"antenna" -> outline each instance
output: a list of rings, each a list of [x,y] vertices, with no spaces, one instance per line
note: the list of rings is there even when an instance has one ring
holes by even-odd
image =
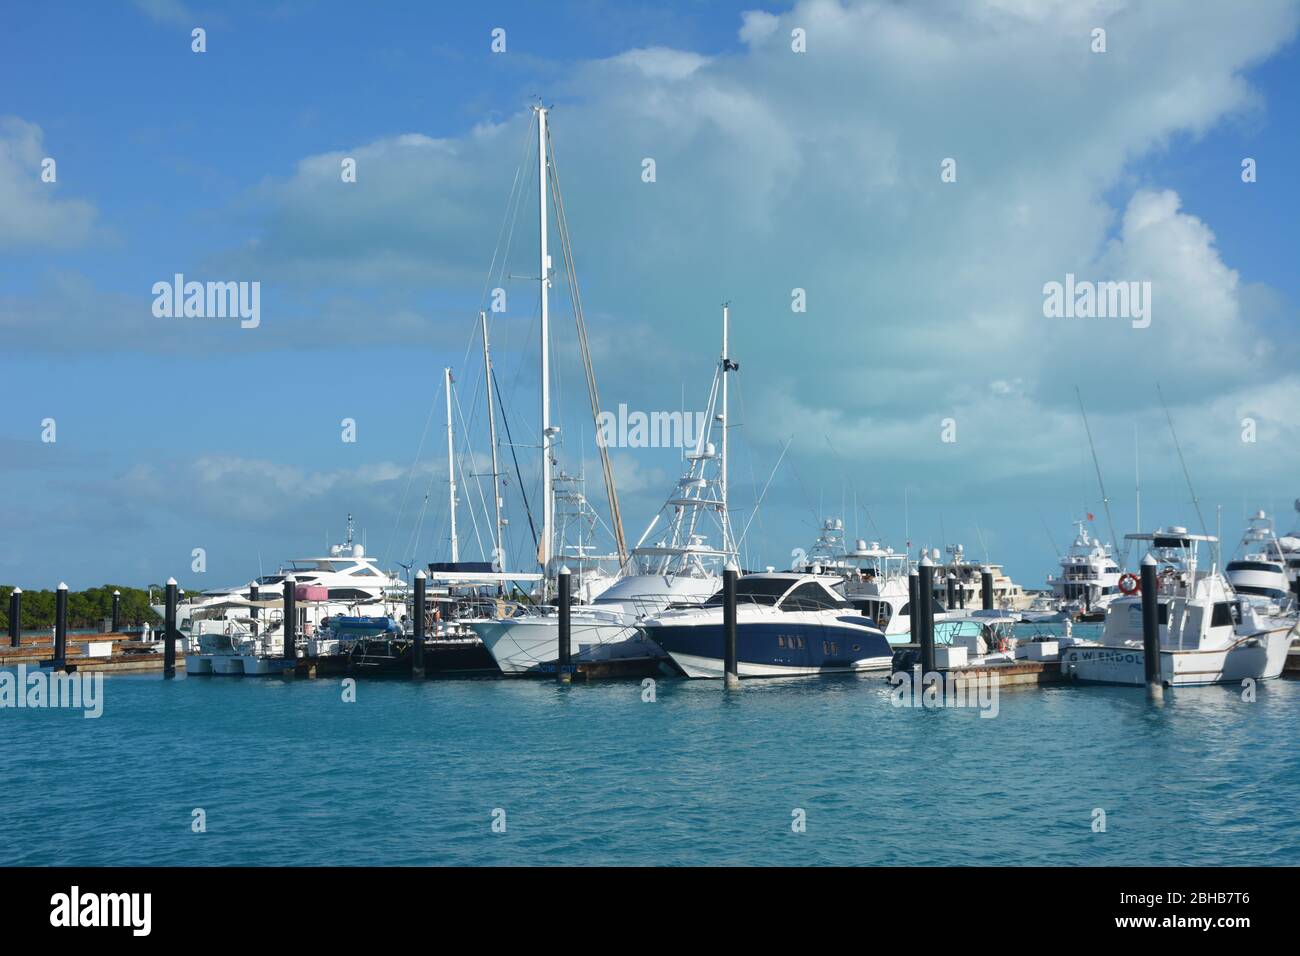
[[[1195,492],[1167,404],[1164,399],[1159,383],[1156,383],[1157,392],[1164,410],[1182,469],[1203,534],[1209,534],[1200,506],[1199,499]]]
[[[1076,385],[1076,393],[1094,465],[1106,515],[1112,542],[1118,541],[1111,512],[1109,498],[1106,493],[1099,462],[1079,389]]]

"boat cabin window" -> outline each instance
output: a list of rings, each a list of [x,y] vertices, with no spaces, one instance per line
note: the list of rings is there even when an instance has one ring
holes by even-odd
[[[1239,623],[1238,612],[1236,605],[1224,602],[1214,604],[1211,627],[1230,626]]]
[[[791,582],[788,578],[742,578],[736,582],[737,604],[746,603],[773,605],[789,587]],[[721,588],[705,603],[705,606],[721,606],[723,602],[723,592]]]
[[[837,609],[845,606],[844,602],[840,601],[816,583],[808,582],[794,589],[781,605],[783,610],[806,611],[828,609]]]

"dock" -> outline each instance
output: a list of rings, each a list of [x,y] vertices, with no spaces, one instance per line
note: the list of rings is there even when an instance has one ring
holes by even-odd
[[[140,672],[161,672],[164,668],[164,654],[151,650],[152,644],[139,641],[132,635],[121,633],[106,633],[90,635],[70,635],[66,652],[66,662],[80,672],[129,673]],[[35,667],[53,656],[53,636],[41,634],[22,636],[19,647],[0,646],[0,667],[12,667],[22,664]]]

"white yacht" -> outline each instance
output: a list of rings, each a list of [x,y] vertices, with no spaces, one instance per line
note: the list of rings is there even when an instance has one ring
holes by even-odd
[[[1292,592],[1300,599],[1300,517],[1296,526],[1290,533],[1276,539],[1280,553],[1285,560]],[[1296,512],[1300,514],[1300,499],[1296,499],[1294,505]]]
[[[1236,554],[1225,566],[1225,576],[1237,594],[1249,597],[1257,603],[1267,604],[1279,612],[1286,612],[1295,605],[1288,569],[1287,558],[1274,531],[1273,521],[1262,509],[1250,517]]]
[[[894,652],[880,629],[843,598],[843,579],[836,576],[780,572],[743,575],[737,580],[736,633],[737,672],[740,677],[786,677],[888,669]],[[669,608],[643,622],[643,628],[689,678],[723,678],[724,674],[724,639],[722,598],[720,593],[698,608]]]
[[[910,643],[909,562],[907,555],[882,546],[880,542],[857,539],[851,552],[844,544],[843,520],[829,517],[824,520],[818,539],[797,571],[819,574],[836,574],[843,579],[842,591],[845,598],[879,627],[891,644]],[[946,619],[948,613],[940,603],[935,610],[935,622]]]
[[[1238,682],[1247,679],[1273,679],[1282,673],[1295,625],[1294,618],[1277,618],[1238,594],[1213,564],[1208,571],[1199,568],[1199,546],[1217,544],[1215,536],[1190,534],[1186,528],[1174,526],[1148,534],[1126,535],[1126,541],[1147,543],[1150,556],[1157,562],[1160,671],[1164,685],[1173,687]],[[1137,593],[1116,598],[1110,603],[1099,643],[1078,643],[1060,651],[1062,674],[1082,682],[1140,685],[1145,683],[1145,657],[1142,626],[1142,596]]]
[[[400,605],[405,586],[401,579],[383,572],[354,538],[353,517],[348,515],[346,541],[332,546],[326,555],[288,560],[272,575],[265,575],[245,585],[207,591],[178,607],[178,630],[187,637],[186,669],[188,674],[277,674],[282,667],[283,587],[286,577],[293,576],[298,598],[296,636],[319,655],[322,649],[312,646],[331,617],[362,612],[387,614]],[[154,610],[161,614],[165,608],[157,605]]]
[[[1073,615],[1103,614],[1107,606],[1119,593],[1118,586],[1121,572],[1111,547],[1090,535],[1085,520],[1075,521],[1076,535],[1072,544],[1060,560],[1061,571],[1058,577],[1048,576],[1047,581],[1058,609]]]
[[[706,408],[705,423],[693,450],[685,457],[686,471],[631,553],[617,580],[592,601],[571,608],[571,650],[573,662],[663,658],[663,651],[645,638],[637,625],[642,619],[671,605],[700,604],[719,590],[722,567],[736,556],[727,514],[726,473],[726,375],[737,368],[726,351],[728,312],[724,306],[724,349],[716,368]],[[469,622],[504,674],[516,675],[547,670],[558,660],[558,619],[553,608],[514,608],[497,618]],[[721,451],[709,440],[716,424],[721,432]]]
[[[1028,593],[1005,573],[1001,565],[968,560],[960,543],[944,548],[950,559],[940,566],[937,548],[933,554],[936,565],[934,577],[934,594],[937,601],[947,606],[947,583],[950,578],[954,580],[956,595],[956,609],[982,609],[982,572],[987,569],[993,573],[993,588],[994,608],[1006,611],[1017,611],[1029,608],[1033,602],[1033,595]]]

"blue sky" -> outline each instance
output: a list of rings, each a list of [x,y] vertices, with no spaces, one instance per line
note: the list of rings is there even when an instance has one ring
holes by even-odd
[[[719,302],[732,301],[738,374],[733,499],[741,525],[787,440],[793,441],[746,542],[750,564],[781,564],[815,537],[818,515],[840,514],[861,537],[984,549],[1030,586],[1050,571],[1073,517],[1102,508],[1074,397],[1083,390],[1120,532],[1131,530],[1135,438],[1141,452],[1144,522],[1196,522],[1154,390],[1162,383],[1210,525],[1221,504],[1225,537],[1235,540],[1244,510],[1265,507],[1293,525],[1300,446],[1296,251],[1297,3],[1255,2],[1250,13],[1165,2],[661,3],[478,4],[474,5],[153,2],[8,5],[0,35],[0,172],[0,490],[8,505],[0,581],[31,587],[182,580],[225,585],[338,536],[351,510],[374,552],[394,560],[445,558],[446,512],[439,410],[421,448],[421,434],[447,364],[456,368],[473,453],[486,454],[471,336],[535,95],[555,105],[552,125],[603,400],[649,411],[701,403],[717,348]],[[493,328],[498,373],[520,445],[535,441],[535,287],[517,279]],[[153,317],[151,286],[179,272],[200,279],[262,282],[262,326]],[[1122,319],[1045,319],[1041,286],[1066,276],[1153,282],[1152,327],[1138,330]],[[568,464],[586,463],[592,499],[602,500],[568,311],[558,307],[554,348]],[[678,465],[675,451],[619,449],[614,456],[629,536],[636,536],[669,489]],[[521,217],[507,273],[536,274],[532,218]],[[358,183],[339,182],[342,156],[358,159]],[[188,570],[194,547],[209,555],[204,578]],[[1258,182],[1241,182],[1242,157],[1258,161]],[[40,182],[42,158],[57,160],[57,183]],[[207,53],[190,51],[193,27],[207,29]],[[413,514],[427,489],[431,504],[417,536]],[[939,181],[943,158],[957,159],[957,182]],[[1106,53],[1088,49],[1095,26],[1107,29]],[[340,441],[341,419],[356,419],[358,441]],[[516,555],[526,520],[511,500]],[[808,312],[791,312],[792,289],[807,290]],[[1244,417],[1257,421],[1258,441],[1240,441]],[[641,181],[643,158],[656,159],[657,182]],[[807,53],[790,50],[791,30],[805,30]],[[57,421],[57,442],[41,442],[43,419]],[[496,27],[506,29],[506,53],[488,48]],[[940,441],[943,419],[955,420],[957,442]],[[525,484],[535,481],[535,455],[524,451]]]

